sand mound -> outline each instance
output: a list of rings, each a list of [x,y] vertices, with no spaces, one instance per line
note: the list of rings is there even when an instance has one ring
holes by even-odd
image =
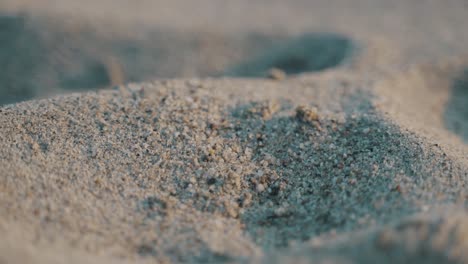
[[[446,155],[442,149],[423,136],[408,132],[375,107],[380,96],[363,87],[366,82],[345,70],[281,82],[231,79],[219,80],[165,81],[122,87],[117,90],[70,96],[30,102],[2,108],[1,135],[7,135],[0,140],[2,175],[0,185],[5,195],[1,196],[3,221],[31,226],[31,234],[24,241],[65,239],[76,248],[101,254],[175,261],[228,261],[261,256],[320,235],[355,231],[372,227],[379,228],[398,219],[445,205],[463,204],[466,199],[467,167],[463,159]]]

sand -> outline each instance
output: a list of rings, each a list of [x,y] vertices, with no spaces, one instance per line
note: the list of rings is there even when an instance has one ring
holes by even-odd
[[[0,54],[9,67],[0,74],[0,169],[0,263],[415,263],[468,263],[468,102],[467,9],[465,1],[434,2],[395,1],[393,6],[384,1],[332,1],[328,4],[311,1],[268,1],[234,1],[221,4],[214,1],[200,1],[192,15],[171,17],[165,14],[183,7],[184,2],[143,1],[137,6],[119,0],[111,9],[108,1],[77,6],[44,0],[0,3],[6,15],[0,19],[0,25],[9,30]],[[329,17],[334,11],[342,16]],[[154,7],[165,6],[164,12]],[[32,41],[41,45],[27,45]]]

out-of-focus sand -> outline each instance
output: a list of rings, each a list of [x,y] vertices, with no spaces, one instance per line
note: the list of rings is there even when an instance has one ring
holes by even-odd
[[[23,1],[5,0],[0,5],[0,105],[0,202],[0,263],[176,263],[181,262],[320,263],[468,263],[468,30],[467,1],[240,1]],[[287,74],[272,74],[271,68],[280,68]]]

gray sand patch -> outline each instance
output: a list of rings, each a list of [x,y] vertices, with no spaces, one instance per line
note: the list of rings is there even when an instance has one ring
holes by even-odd
[[[36,96],[35,82],[34,79],[38,77],[36,74],[40,66],[39,62],[44,60],[44,48],[40,40],[39,34],[29,27],[25,17],[9,16],[0,14],[0,94],[0,104],[11,103],[32,98]]]
[[[0,64],[2,68],[0,75],[0,104],[14,103],[34,98],[43,98],[58,94],[82,91],[103,89],[130,82],[139,82],[158,78],[194,77],[219,76],[225,69],[246,59],[287,39],[284,34],[269,34],[250,32],[235,34],[214,33],[209,31],[187,32],[157,27],[142,27],[84,21],[57,16],[53,17],[34,16],[25,14],[0,15]]]
[[[451,91],[450,98],[446,104],[444,115],[445,124],[448,129],[461,137],[466,142],[468,142],[468,69],[460,70],[461,74],[457,75],[452,85]]]
[[[355,44],[348,37],[341,35],[329,33],[309,33],[276,45],[251,59],[227,70],[226,74],[230,76],[257,77],[266,77],[270,69],[279,69],[283,71],[287,74],[295,74],[321,71],[338,66],[346,60],[351,54],[355,48]]]

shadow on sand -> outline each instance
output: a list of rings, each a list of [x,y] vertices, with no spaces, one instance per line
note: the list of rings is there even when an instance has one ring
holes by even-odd
[[[451,90],[451,94],[449,100],[446,105],[444,115],[444,120],[446,128],[452,132],[458,135],[468,144],[468,68],[465,68],[458,77],[454,81]]]
[[[310,33],[288,41],[283,42],[245,62],[231,68],[226,71],[226,75],[231,76],[254,77],[265,77],[270,69],[276,68],[281,70],[288,74],[298,74],[304,72],[315,72],[324,70],[338,66],[346,60],[354,49],[354,45],[352,41],[343,35],[328,33]]]

